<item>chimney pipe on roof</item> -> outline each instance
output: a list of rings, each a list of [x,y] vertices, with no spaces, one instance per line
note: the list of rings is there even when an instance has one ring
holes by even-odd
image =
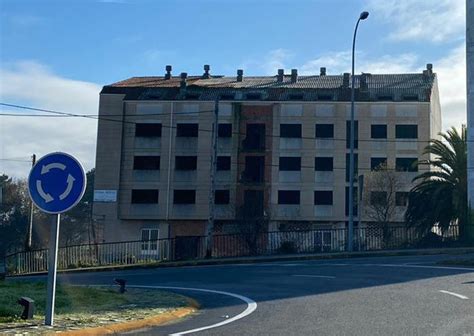
[[[278,69],[277,80],[277,82],[283,82],[284,76],[284,69]]]
[[[320,70],[320,76],[326,76],[326,67],[321,67]]]
[[[164,80],[168,80],[171,79],[171,75],[172,67],[171,65],[166,65],[166,73],[164,78],[166,79]]]
[[[210,69],[210,65],[204,65],[204,71],[205,71],[202,77],[202,78],[206,79],[210,78],[210,74],[209,73]]]
[[[298,79],[298,76],[297,69],[292,69],[291,72],[291,81],[292,83],[296,83]]]
[[[186,81],[187,77],[187,73],[186,72],[182,72],[184,73],[181,73],[180,78],[181,76],[180,88],[181,90],[185,90],[187,85]]]
[[[343,87],[345,88],[349,88],[350,73],[344,73],[343,76]]]
[[[243,78],[243,71],[242,69],[238,69],[237,72],[237,82],[242,82]]]
[[[433,74],[433,65],[430,63],[429,62],[426,66],[426,70],[423,71],[423,75],[426,76],[432,76]]]

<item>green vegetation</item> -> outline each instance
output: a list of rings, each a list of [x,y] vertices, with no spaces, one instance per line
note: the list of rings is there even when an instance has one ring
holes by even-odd
[[[124,294],[120,294],[116,288],[84,287],[58,284],[56,294],[55,314],[58,318],[77,319],[89,322],[109,312],[124,312],[131,309],[140,312],[137,316],[155,314],[165,310],[179,308],[187,305],[187,299],[177,294],[149,289],[130,289]],[[31,297],[35,301],[36,310],[35,318],[43,318],[45,310],[46,298],[46,284],[42,282],[19,282],[0,281],[0,323],[18,321],[22,311],[22,307],[16,303],[21,296]]]
[[[419,163],[431,166],[432,170],[421,174],[415,178],[413,182],[419,182],[410,192],[409,201],[406,215],[406,219],[409,225],[416,227],[422,232],[427,233],[436,223],[445,232],[451,224],[458,224],[461,238],[465,238],[466,229],[468,221],[467,190],[467,152],[466,131],[464,127],[460,134],[454,127],[445,133],[440,133],[442,140],[434,140],[424,149],[424,154],[429,155],[430,159]]]

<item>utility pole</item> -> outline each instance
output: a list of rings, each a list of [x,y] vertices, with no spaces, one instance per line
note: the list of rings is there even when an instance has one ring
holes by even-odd
[[[34,206],[32,201],[30,201],[30,208],[29,225],[28,229],[27,246],[27,250],[31,250],[32,246],[32,236],[33,224],[34,210]],[[34,153],[32,156],[32,167],[35,165],[36,161],[36,156]]]
[[[214,120],[212,130],[212,151],[211,158],[210,181],[209,206],[209,212],[208,223],[206,233],[206,258],[212,258],[212,236],[214,229],[215,190],[215,178],[217,167],[217,156],[218,128],[219,101],[217,97],[215,101]]]

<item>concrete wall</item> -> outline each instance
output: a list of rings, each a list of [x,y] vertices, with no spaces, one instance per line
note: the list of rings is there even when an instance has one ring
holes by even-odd
[[[124,114],[125,123],[116,123],[100,120],[97,153],[96,189],[118,190],[118,201],[113,203],[95,203],[94,214],[102,219],[106,241],[140,239],[141,228],[160,228],[160,237],[203,234],[208,216],[209,187],[210,181],[211,134],[214,103],[198,101],[174,102],[144,101],[123,101],[123,96],[102,94],[100,102],[100,116]],[[278,228],[279,223],[300,221],[315,224],[342,227],[347,219],[345,215],[346,161],[346,126],[350,104],[346,102],[243,102],[232,106],[228,103],[221,103],[219,123],[233,123],[233,137],[219,139],[218,154],[231,156],[231,171],[218,172],[216,189],[230,189],[230,205],[216,206],[216,220],[232,220],[235,215],[235,207],[242,204],[244,189],[259,189],[265,191],[265,200],[273,223],[271,228]],[[438,92],[436,85],[433,90],[431,103],[415,102],[366,102],[356,103],[356,118],[359,122],[358,175],[370,173],[370,157],[387,157],[388,169],[395,169],[396,157],[409,157],[422,158],[422,152],[429,140],[439,132],[441,123]],[[245,153],[240,147],[245,135],[247,122],[261,122],[266,124],[266,150],[261,153]],[[265,183],[257,186],[251,186],[240,183],[246,155],[265,155]],[[162,122],[162,138],[152,140],[135,138],[135,122]],[[160,170],[151,172],[133,170],[133,155],[160,155]],[[159,204],[131,204],[131,189],[159,189]],[[175,155],[198,155],[197,171],[187,172],[174,171]],[[408,141],[395,139],[395,128],[397,124],[418,124],[418,140]],[[196,189],[196,205],[173,205],[173,189]],[[176,137],[176,123],[198,122],[200,131],[198,138],[186,139]],[[302,139],[279,139],[280,123],[296,123],[302,125]],[[302,168],[299,172],[279,171],[279,156],[300,156]],[[300,205],[278,205],[278,190],[300,190]],[[334,172],[317,173],[314,169],[315,156],[330,156],[334,158]],[[334,139],[315,140],[315,123],[334,123]],[[333,190],[333,206],[314,206],[314,190]],[[371,138],[371,124],[387,124],[388,140],[374,142]],[[402,183],[401,191],[408,191],[411,187],[411,180],[417,173],[399,172]],[[399,220],[403,220],[403,209],[399,209]]]

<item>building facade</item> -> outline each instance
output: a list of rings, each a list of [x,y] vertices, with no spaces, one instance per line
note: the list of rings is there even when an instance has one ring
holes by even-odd
[[[209,200],[211,180],[212,131],[214,122],[215,100],[219,99],[218,118],[218,150],[214,210],[217,232],[231,232],[235,229],[234,220],[245,204],[269,220],[269,230],[285,230],[293,228],[344,228],[348,220],[348,191],[350,95],[350,75],[327,75],[324,67],[318,76],[298,76],[297,69],[286,75],[281,69],[276,76],[246,77],[240,69],[235,77],[212,76],[207,65],[202,76],[172,76],[170,65],[163,77],[136,77],[105,86],[100,95],[94,205],[93,211],[104,241],[119,241],[203,235],[209,215]],[[417,167],[417,160],[423,159],[423,150],[430,138],[436,138],[441,130],[441,114],[436,76],[430,63],[422,73],[404,74],[363,74],[356,77],[356,144],[356,176],[367,175],[380,164],[385,164],[388,170],[395,172],[400,183],[397,193],[397,216],[394,222],[402,222],[407,193],[412,186],[411,181],[424,167]]]

